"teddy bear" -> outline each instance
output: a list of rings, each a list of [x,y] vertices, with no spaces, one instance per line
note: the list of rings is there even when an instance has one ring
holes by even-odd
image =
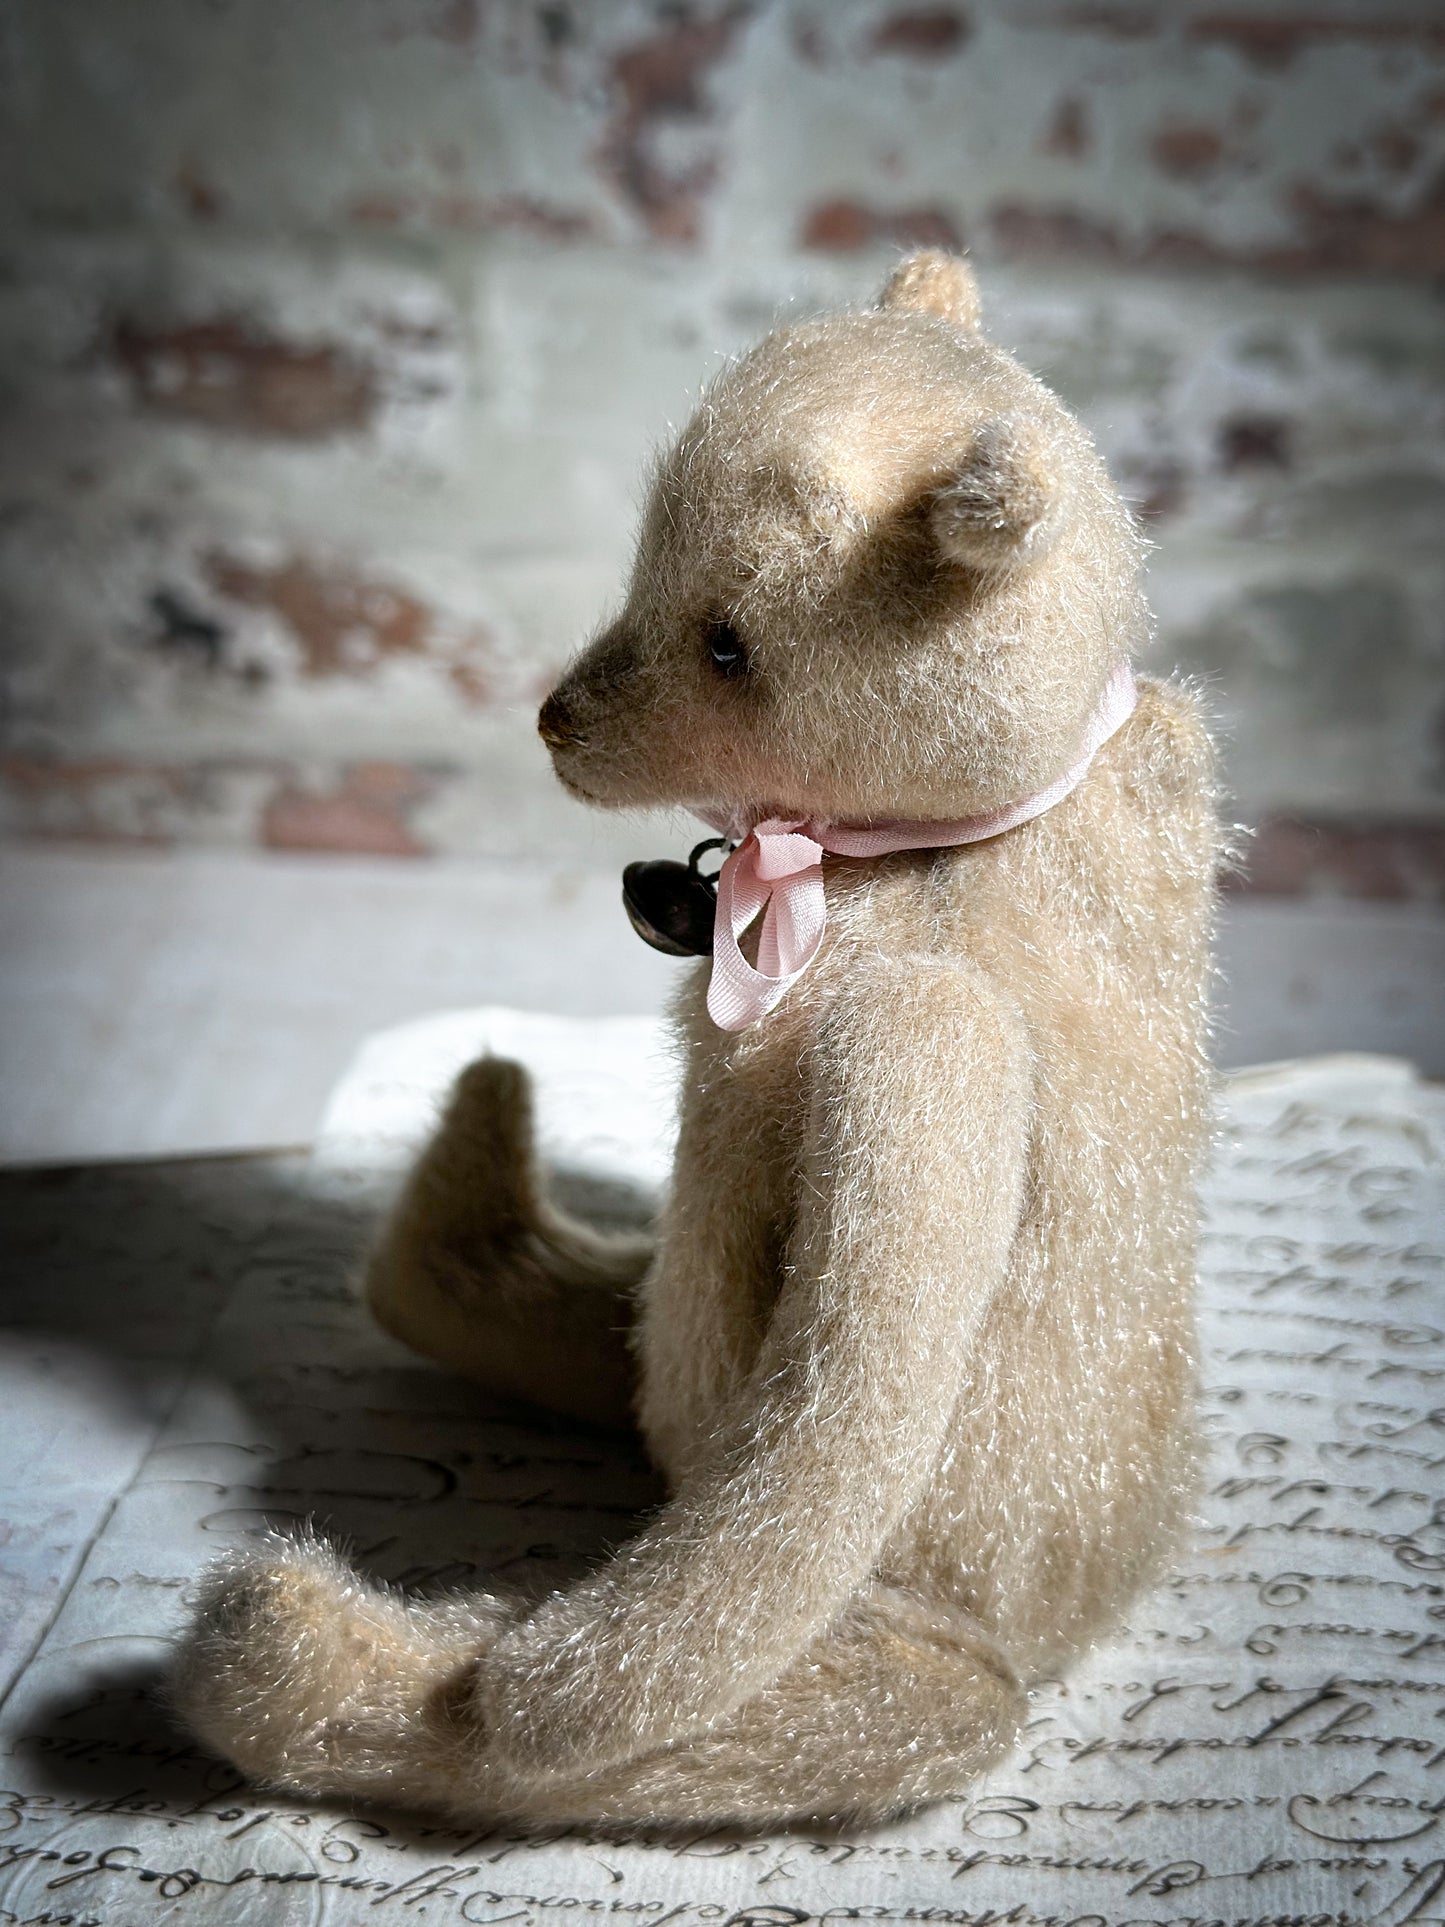
[[[962,258],[927,251],[899,263],[877,304],[782,326],[718,375],[654,478],[623,609],[576,658],[542,708],[539,727],[565,789],[605,810],[682,806],[725,839],[711,955],[688,967],[673,1014],[685,1061],[674,1180],[652,1237],[608,1237],[560,1214],[534,1168],[527,1083],[515,1064],[484,1059],[465,1072],[370,1261],[369,1302],[391,1333],[501,1395],[640,1431],[671,1495],[635,1538],[573,1588],[525,1605],[500,1591],[413,1599],[370,1583],[312,1537],[237,1553],[204,1579],[180,1657],[176,1696],[195,1732],[260,1783],[410,1804],[474,1820],[617,1827],[879,1820],[963,1789],[1015,1742],[1030,1688],[1112,1625],[1176,1544],[1191,1495],[1195,1183],[1208,1133],[1207,957],[1218,843],[1209,737],[1191,691],[1131,673],[1148,633],[1140,535],[1085,431],[1050,391],[984,335],[975,278]]]

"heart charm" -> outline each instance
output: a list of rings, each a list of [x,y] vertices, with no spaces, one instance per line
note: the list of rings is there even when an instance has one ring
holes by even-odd
[[[696,846],[686,864],[673,860],[640,861],[627,865],[623,874],[623,905],[636,933],[653,948],[675,957],[712,955],[716,897],[716,879],[701,873],[697,864],[705,850],[728,847],[726,839],[710,839]]]

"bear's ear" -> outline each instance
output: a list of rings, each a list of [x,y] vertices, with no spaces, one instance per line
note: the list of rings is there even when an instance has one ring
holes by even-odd
[[[884,310],[932,313],[942,317],[968,333],[980,328],[980,294],[971,268],[963,258],[940,251],[922,251],[905,258],[890,276],[878,303]]]
[[[1025,418],[1004,416],[982,422],[969,447],[934,490],[928,513],[935,541],[945,558],[980,572],[998,572],[1029,566],[1048,550],[1060,525],[1064,506],[1064,480],[1037,425]]]

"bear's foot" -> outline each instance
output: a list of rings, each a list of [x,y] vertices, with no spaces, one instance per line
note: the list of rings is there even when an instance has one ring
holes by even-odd
[[[256,1782],[312,1795],[338,1793],[450,1808],[465,1789],[469,1802],[477,1800],[480,1739],[470,1705],[476,1664],[506,1624],[506,1609],[486,1595],[410,1604],[364,1581],[319,1541],[270,1542],[269,1546],[225,1559],[203,1576],[172,1688],[177,1711],[198,1736]]]

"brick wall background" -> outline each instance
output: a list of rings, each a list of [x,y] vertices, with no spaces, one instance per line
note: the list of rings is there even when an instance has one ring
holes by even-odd
[[[1238,814],[1256,826],[1253,887],[1287,893],[1445,896],[1445,330],[1445,14],[1437,0],[1315,0],[1314,5],[984,0],[940,7],[839,0],[0,0],[0,616],[4,647],[0,820],[9,836],[478,856],[658,839],[631,826],[595,828],[555,790],[531,728],[535,700],[618,591],[646,454],[713,366],[782,311],[870,296],[903,244],[966,245],[980,269],[993,331],[1082,411],[1153,533],[1154,665],[1206,677],[1225,733]]]

